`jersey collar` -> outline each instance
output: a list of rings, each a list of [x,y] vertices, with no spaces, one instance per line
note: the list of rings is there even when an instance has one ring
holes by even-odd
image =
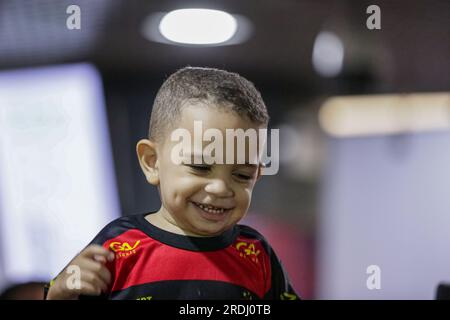
[[[238,232],[237,227],[235,226],[218,236],[210,237],[197,237],[181,235],[170,232],[157,227],[149,222],[145,217],[150,214],[156,213],[154,212],[153,212],[136,215],[137,223],[140,229],[150,237],[163,243],[178,248],[193,251],[214,251],[226,248],[232,244],[236,240]]]

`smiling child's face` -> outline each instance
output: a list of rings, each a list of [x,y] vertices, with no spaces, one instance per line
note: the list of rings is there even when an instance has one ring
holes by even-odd
[[[172,227],[180,229],[172,231],[194,236],[213,236],[218,235],[229,229],[244,217],[249,207],[253,188],[257,179],[258,171],[258,165],[234,164],[215,164],[209,165],[184,162],[180,164],[173,163],[171,156],[172,149],[177,143],[170,140],[170,133],[165,142],[157,146],[157,169],[159,189],[162,203],[160,213]],[[194,138],[194,121],[202,121],[203,132],[211,127],[220,130],[225,139],[225,129],[251,129],[259,130],[259,126],[231,111],[227,111],[202,105],[191,105],[183,108],[177,127],[187,129]],[[203,142],[203,148],[207,145],[212,142]],[[224,150],[226,141],[224,138]]]

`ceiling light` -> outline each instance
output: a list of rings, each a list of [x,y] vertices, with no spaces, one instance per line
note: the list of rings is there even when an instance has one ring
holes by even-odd
[[[168,40],[177,43],[199,45],[211,45],[225,42],[231,39],[237,30],[237,21],[233,16],[223,11],[207,9],[180,9],[167,13],[161,20],[159,26],[160,33]]]

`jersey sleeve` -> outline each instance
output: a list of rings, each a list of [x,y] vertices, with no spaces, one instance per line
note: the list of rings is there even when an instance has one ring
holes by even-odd
[[[104,247],[108,249],[105,244],[108,240],[121,233],[129,227],[127,224],[122,223],[122,219],[118,219],[111,222],[102,229],[83,249],[83,250],[90,245],[96,244]],[[98,296],[94,296],[80,295],[79,298],[80,300],[91,299],[108,299],[110,293],[103,293]],[[58,275],[65,271],[70,263],[70,261],[54,279],[44,286],[44,300],[46,299],[49,289]],[[107,261],[106,266],[111,273],[112,279],[114,278],[114,263],[108,262]]]
[[[103,228],[93,239],[85,248],[91,245],[98,245],[110,250],[106,243],[111,239],[127,230],[130,226],[124,224],[121,218],[110,223]],[[109,291],[101,294],[97,296],[85,295],[80,295],[78,300],[104,300],[109,299]],[[108,261],[104,266],[111,272],[111,282],[113,282],[115,278],[115,261],[110,262]]]
[[[274,250],[267,240],[263,235],[253,228],[245,225],[239,225],[240,233],[244,236],[249,238],[258,240],[261,244],[265,251],[265,264],[268,268],[265,279],[266,283],[266,290],[263,299],[274,300],[299,300],[300,296],[296,292],[291,284],[287,273],[283,266],[283,264],[277,256]]]
[[[289,277],[287,273],[284,268],[282,263],[275,253],[273,249],[268,245],[269,249],[270,262],[271,268],[271,285],[269,289],[264,298],[264,299],[279,300],[299,300],[301,299],[294,289],[290,282]]]

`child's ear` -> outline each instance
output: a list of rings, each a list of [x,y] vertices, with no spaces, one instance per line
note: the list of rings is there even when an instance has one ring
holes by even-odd
[[[159,162],[157,156],[156,143],[147,139],[141,139],[137,144],[136,149],[139,162],[142,170],[146,178],[149,183],[156,186],[159,185]]]

